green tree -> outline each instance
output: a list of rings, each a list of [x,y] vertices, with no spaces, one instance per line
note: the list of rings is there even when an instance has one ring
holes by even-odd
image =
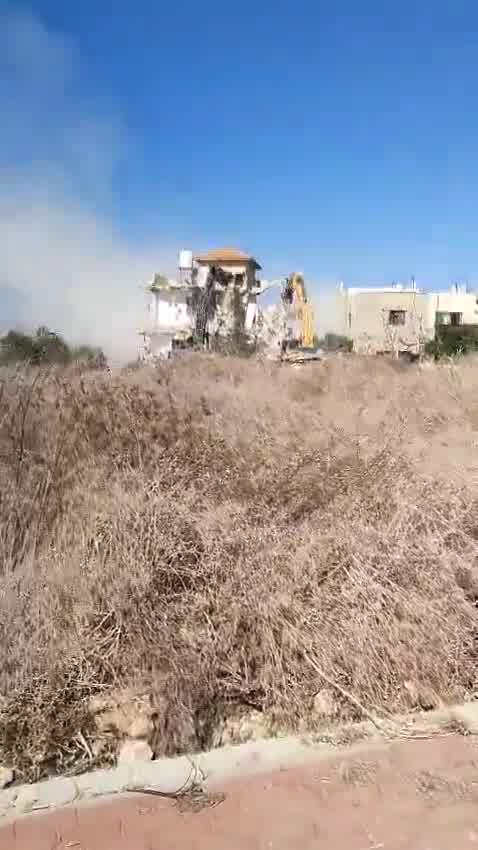
[[[0,338],[0,364],[9,364],[27,362],[33,365],[66,365],[76,362],[88,368],[104,368],[107,364],[106,358],[101,348],[84,345],[71,348],[62,337],[45,326],[40,326],[34,335],[29,335],[13,330],[9,331],[4,337]]]
[[[34,343],[32,337],[14,330],[10,330],[4,337],[0,339],[0,361],[7,364],[17,362],[29,361],[34,359]]]
[[[332,352],[337,351],[352,351],[352,341],[345,336],[333,333],[328,333],[321,339],[316,338],[315,341],[316,345],[324,350]]]

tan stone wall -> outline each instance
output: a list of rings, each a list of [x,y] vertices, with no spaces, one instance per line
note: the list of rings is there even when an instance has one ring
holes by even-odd
[[[394,292],[365,292],[345,295],[347,335],[353,340],[354,350],[364,353],[379,351],[399,351],[403,350],[418,351],[421,341],[433,338],[434,330],[434,316],[432,323],[427,296],[416,292],[405,292],[398,290]],[[391,311],[405,311],[405,321],[404,325],[392,325],[389,321]]]

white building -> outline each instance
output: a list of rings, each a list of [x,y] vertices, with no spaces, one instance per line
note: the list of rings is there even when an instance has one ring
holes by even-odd
[[[257,311],[257,296],[261,290],[260,283],[256,278],[256,272],[261,268],[255,258],[237,249],[224,248],[193,256],[192,251],[181,251],[179,257],[179,274],[177,282],[156,273],[146,290],[151,294],[148,326],[142,334],[144,341],[142,356],[146,358],[168,357],[175,346],[186,346],[192,343],[196,327],[197,304],[205,290],[211,271],[214,277],[214,306],[213,315],[207,315],[207,335],[226,335],[236,330],[250,333],[255,323]]]
[[[413,284],[404,286],[399,284],[381,288],[346,288],[339,286],[337,295],[338,301],[339,333],[352,340],[354,350],[360,353],[399,352],[418,353],[426,342],[434,338],[437,324],[476,324],[478,320],[477,296],[461,287],[455,286],[448,292],[439,293],[427,292],[418,288]]]
[[[197,279],[198,283],[206,279],[211,268],[218,268],[232,277],[231,284],[217,292],[217,314],[215,326],[212,330],[227,333],[239,326],[247,332],[251,331],[257,315],[257,296],[261,291],[260,281],[257,280],[257,272],[262,269],[254,257],[237,249],[226,247],[212,250],[205,253],[196,255],[194,261],[197,271]]]
[[[151,294],[148,326],[143,334],[145,347],[143,356],[160,357],[168,357],[174,342],[188,341],[192,335],[192,316],[188,296],[189,286],[185,283],[171,280],[156,274],[147,288]]]

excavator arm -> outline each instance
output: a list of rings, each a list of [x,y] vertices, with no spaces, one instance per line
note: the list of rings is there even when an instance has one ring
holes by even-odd
[[[315,340],[314,319],[313,307],[308,300],[303,275],[295,273],[288,279],[288,291],[292,293],[292,303],[295,308],[296,314],[300,329],[300,336],[299,345],[303,348],[313,348]]]

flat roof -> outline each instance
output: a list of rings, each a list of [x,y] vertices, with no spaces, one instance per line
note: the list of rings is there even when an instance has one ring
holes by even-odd
[[[364,293],[371,294],[396,293],[415,294],[425,294],[424,290],[416,288],[399,286],[395,287],[392,286],[388,287],[344,287],[343,291],[352,294],[360,294]]]

